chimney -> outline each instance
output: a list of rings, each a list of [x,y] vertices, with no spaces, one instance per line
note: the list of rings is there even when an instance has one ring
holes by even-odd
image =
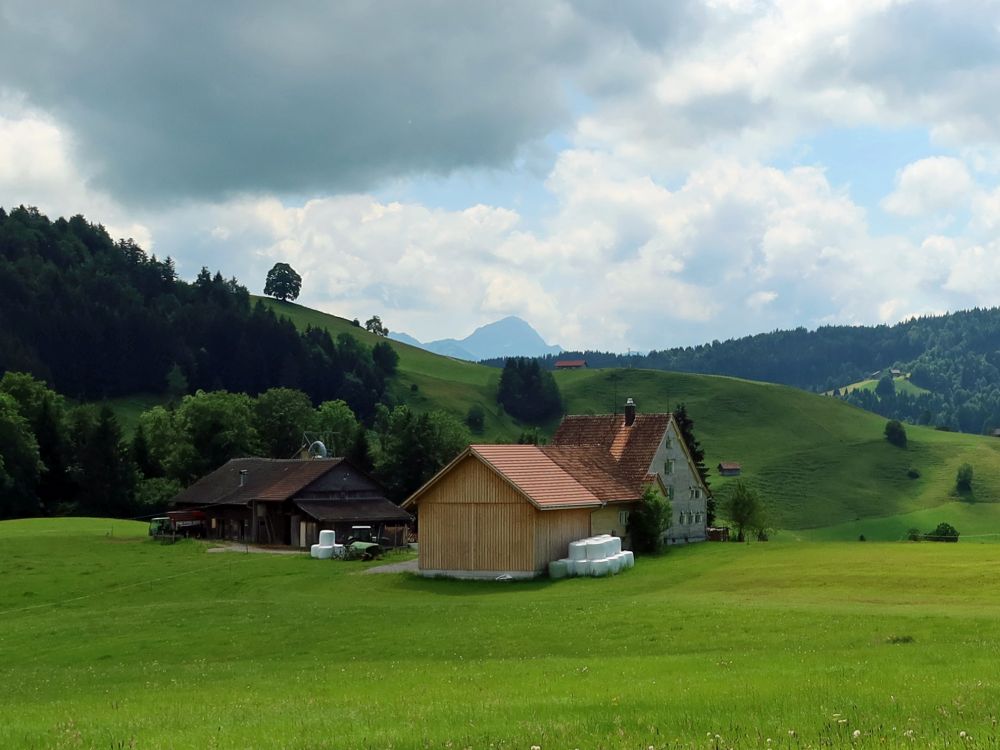
[[[246,483],[246,479],[248,471],[245,469],[241,469],[239,472],[239,487],[244,487]]]
[[[624,422],[625,426],[630,426],[634,423],[636,415],[636,406],[632,398],[628,397],[626,402],[624,412],[625,421]]]

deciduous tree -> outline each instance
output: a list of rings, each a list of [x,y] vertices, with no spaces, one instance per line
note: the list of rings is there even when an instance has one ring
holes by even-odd
[[[759,495],[748,487],[744,482],[737,480],[730,490],[729,494],[724,503],[723,510],[726,516],[737,528],[737,540],[741,542],[746,540],[745,532],[749,529],[753,530],[765,528],[764,507]]]
[[[279,262],[274,265],[267,274],[264,290],[265,295],[272,296],[282,301],[293,300],[297,298],[300,292],[302,280],[300,275],[287,263]]]
[[[306,394],[298,390],[287,388],[272,388],[261,394],[254,403],[254,423],[265,455],[272,458],[290,458],[302,446],[304,433],[313,430],[316,414]]]

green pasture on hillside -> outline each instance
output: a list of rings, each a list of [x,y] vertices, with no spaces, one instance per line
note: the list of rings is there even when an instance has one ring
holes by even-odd
[[[483,433],[475,438],[486,442],[498,439],[514,440],[523,429],[495,402],[500,370],[435,354],[407,344],[376,336],[344,319],[295,304],[262,297],[255,297],[280,315],[287,317],[301,330],[308,326],[327,329],[333,337],[346,332],[370,346],[381,341],[388,341],[399,355],[399,372],[393,387],[393,395],[398,403],[404,403],[420,411],[443,409],[464,421],[470,407],[476,404],[482,407],[486,415]]]
[[[837,526],[837,538],[858,538],[851,525],[867,519],[887,519],[928,510],[956,501],[953,480],[961,463],[972,463],[976,474],[972,499],[979,505],[1000,501],[1000,440],[907,425],[909,444],[905,450],[891,445],[884,439],[885,419],[836,399],[812,394],[794,388],[725,377],[631,369],[610,370],[590,369],[555,373],[568,414],[607,413],[622,406],[626,397],[634,397],[641,412],[667,411],[684,401],[695,421],[697,435],[706,450],[706,462],[710,469],[723,460],[741,462],[745,481],[760,492],[770,509],[772,526],[800,530]],[[500,370],[441,356],[398,342],[391,342],[400,356],[400,371],[393,391],[398,400],[420,410],[443,408],[462,419],[473,404],[481,405],[488,415],[483,433],[472,437],[476,441],[514,440],[523,428],[501,410],[494,399]],[[371,344],[380,339],[345,320],[297,305],[265,299],[265,303],[303,328],[307,325],[326,327],[334,335],[347,331]],[[732,480],[716,476],[710,481],[721,498]],[[544,427],[550,434],[560,420],[556,419]],[[910,479],[911,468],[920,475]]]
[[[898,541],[907,539],[908,533],[912,528],[925,533],[934,529],[942,522],[947,522],[959,530],[961,543],[1000,543],[1000,503],[977,503],[966,500],[956,500],[928,509],[884,517],[871,517],[820,528],[779,532],[782,538],[809,541],[842,541],[857,540],[863,535],[867,541]]]
[[[696,421],[696,432],[706,451],[706,463],[711,469],[724,460],[743,464],[743,480],[758,490],[771,510],[773,524],[781,528],[807,529],[928,509],[956,500],[954,485],[957,468],[966,461],[975,467],[974,494],[968,498],[982,504],[1000,501],[1000,440],[907,425],[908,445],[904,450],[888,443],[884,437],[885,418],[833,399],[792,388],[722,377],[640,370],[593,370],[560,373],[558,379],[569,413],[599,413],[608,409],[616,394],[634,396],[641,410],[664,411],[683,401]],[[722,497],[733,480],[715,475],[711,480],[713,490]],[[916,469],[920,477],[911,479],[909,469]]]
[[[930,391],[911,382],[907,376],[898,376],[893,378],[894,386],[897,392],[902,392],[913,396],[917,396],[930,393]],[[866,379],[841,387],[840,392],[845,395],[853,390],[863,390],[874,391],[879,381],[876,379]],[[827,395],[833,395],[831,390]]]
[[[1000,620],[1000,545],[877,543],[702,544],[638,562],[635,569],[613,578],[518,583],[427,581],[408,574],[360,575],[367,564],[311,560],[307,557],[207,552],[197,541],[164,546],[146,539],[143,525],[94,518],[3,522],[0,535],[0,748],[543,748],[988,747],[997,744]]]

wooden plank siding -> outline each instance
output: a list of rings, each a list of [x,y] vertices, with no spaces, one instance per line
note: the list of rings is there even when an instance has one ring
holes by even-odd
[[[576,509],[540,511],[519,492],[476,457],[469,456],[458,464],[421,498],[418,511],[420,528],[419,565],[421,570],[458,571],[537,572],[545,569],[549,561],[566,556],[569,542],[590,535],[590,509]]]
[[[550,561],[567,557],[569,542],[591,536],[591,509],[584,508],[546,511],[536,511],[536,528],[534,553],[536,570],[545,569]]]

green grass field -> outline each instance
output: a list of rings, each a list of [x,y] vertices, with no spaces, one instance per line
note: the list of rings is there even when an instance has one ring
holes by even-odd
[[[903,451],[884,440],[885,419],[835,399],[811,394],[797,389],[730,378],[646,370],[612,370],[590,369],[555,373],[569,414],[608,413],[631,395],[644,411],[668,411],[679,402],[686,402],[710,468],[724,460],[740,462],[744,468],[743,479],[761,492],[771,511],[773,524],[781,529],[828,529],[817,535],[848,540],[864,533],[874,539],[898,539],[899,523],[909,523],[906,516],[954,503],[954,481],[958,466],[968,461],[976,471],[974,498],[978,507],[1000,501],[1000,439],[908,426],[909,446]],[[500,410],[494,399],[499,370],[436,355],[405,344],[390,341],[400,355],[400,374],[394,390],[399,400],[418,409],[445,408],[462,419],[473,402],[487,410],[487,428],[474,441],[513,440],[523,428]],[[362,337],[369,345],[379,339],[348,321],[307,308],[264,298],[265,303],[303,328],[307,325],[326,327],[335,335],[345,331]],[[970,528],[943,516],[963,533],[1000,533],[1000,514],[979,512]],[[731,479],[713,477],[712,488],[723,493]],[[920,472],[916,480],[907,475],[911,468]],[[558,419],[545,427],[554,431]]]
[[[636,568],[614,578],[507,584],[420,580],[407,574],[357,575],[366,565],[264,555],[210,554],[196,541],[163,546],[147,540],[141,524],[91,518],[0,522],[0,748],[475,748],[634,748],[995,747],[1000,689],[996,668],[1000,638],[1000,545],[832,543],[704,544],[639,561]]]
[[[893,381],[896,391],[906,393],[913,396],[917,396],[930,393],[930,391],[911,382],[907,376],[893,377]],[[879,381],[875,379],[867,379],[844,386],[838,390],[845,395],[855,390],[863,390],[874,391]],[[833,395],[831,390],[827,395]]]

